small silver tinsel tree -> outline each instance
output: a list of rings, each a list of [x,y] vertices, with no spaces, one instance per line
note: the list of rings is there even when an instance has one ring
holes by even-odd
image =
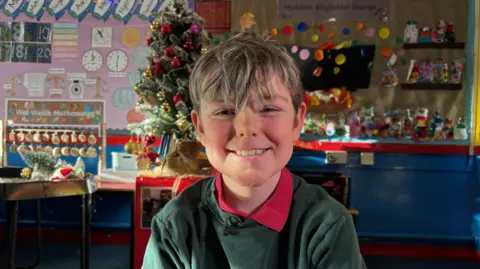
[[[55,172],[59,169],[64,168],[71,165],[65,161],[51,155],[47,153],[41,152],[36,152],[28,150],[20,150],[19,153],[22,159],[28,167],[32,169],[31,179],[39,181],[47,181],[51,179]],[[73,175],[77,178],[85,178],[85,164],[82,157],[78,157],[74,166],[73,167]]]

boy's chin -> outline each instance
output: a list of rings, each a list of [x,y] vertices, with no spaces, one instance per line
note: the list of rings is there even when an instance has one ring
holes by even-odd
[[[248,187],[258,187],[263,185],[267,182],[268,182],[271,177],[272,176],[266,175],[265,171],[257,171],[249,169],[250,170],[239,171],[233,174],[234,175],[230,178],[233,180],[238,184],[241,186]]]

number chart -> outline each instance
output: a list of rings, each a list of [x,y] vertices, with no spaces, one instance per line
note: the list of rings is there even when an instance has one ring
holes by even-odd
[[[51,63],[52,59],[51,31],[52,27],[50,23],[8,22],[0,22],[0,62],[25,63]]]

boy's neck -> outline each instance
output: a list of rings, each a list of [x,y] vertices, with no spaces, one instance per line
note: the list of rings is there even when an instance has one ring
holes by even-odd
[[[254,187],[248,186],[243,186],[239,184],[225,175],[222,175],[222,179],[223,198],[226,204],[232,208],[250,215],[259,209],[269,198],[273,194],[280,179],[281,171],[279,171],[262,185]]]

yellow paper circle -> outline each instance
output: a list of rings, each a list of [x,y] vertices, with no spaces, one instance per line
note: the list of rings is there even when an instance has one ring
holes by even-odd
[[[344,54],[339,54],[335,57],[335,61],[337,65],[341,65],[345,63],[346,59],[346,58]]]
[[[123,31],[122,36],[122,41],[125,46],[130,47],[135,47],[139,45],[141,41],[141,32],[136,28],[127,28]]]
[[[390,34],[390,32],[388,28],[382,28],[381,30],[380,28],[379,35],[379,36],[384,40],[388,38]]]
[[[317,42],[319,38],[320,37],[316,34],[313,34],[311,37],[312,42]]]
[[[334,69],[333,70],[335,75],[336,75],[340,72],[340,68],[338,67],[334,67]]]

